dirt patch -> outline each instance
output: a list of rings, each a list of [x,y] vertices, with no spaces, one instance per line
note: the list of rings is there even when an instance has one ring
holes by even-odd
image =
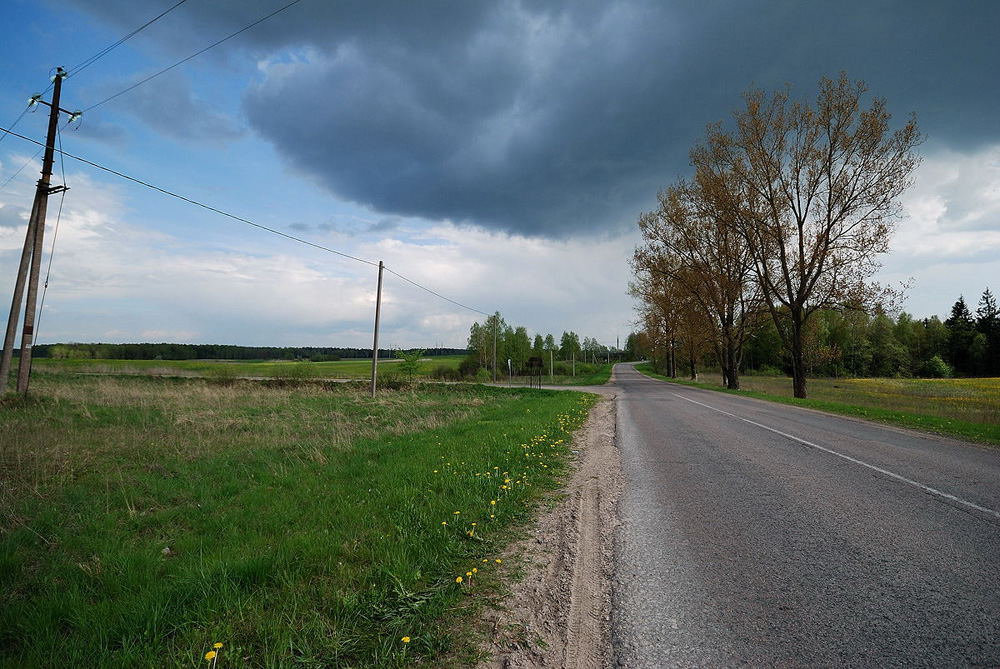
[[[602,389],[603,396],[573,440],[578,454],[564,497],[543,513],[529,536],[513,547],[512,553],[522,555],[525,578],[512,586],[507,607],[487,615],[494,633],[488,650],[495,658],[480,664],[478,669],[498,669],[536,667],[554,667],[577,669],[605,667],[609,662],[609,631],[611,604],[612,538],[616,521],[615,506],[622,484],[618,451],[615,445],[615,403],[610,389]]]

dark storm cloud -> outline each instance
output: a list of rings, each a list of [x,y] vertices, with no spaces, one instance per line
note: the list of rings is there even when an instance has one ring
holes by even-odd
[[[251,126],[295,166],[319,179],[332,193],[389,214],[443,218],[516,232],[560,237],[602,231],[633,223],[638,208],[649,206],[657,189],[687,170],[686,153],[708,122],[725,119],[750,83],[773,88],[789,82],[797,94],[811,95],[819,77],[846,70],[851,77],[864,79],[900,118],[914,110],[929,139],[960,148],[998,139],[995,31],[1000,22],[1000,3],[985,1],[958,3],[900,1],[667,3],[656,0],[609,3],[323,2],[307,0],[240,37],[240,44],[256,57],[272,56],[259,81],[245,93],[244,110]],[[168,18],[189,28],[172,33],[184,48],[206,42],[273,9],[273,1],[257,0],[187,4]],[[141,3],[113,0],[87,9],[128,24],[139,20]]]

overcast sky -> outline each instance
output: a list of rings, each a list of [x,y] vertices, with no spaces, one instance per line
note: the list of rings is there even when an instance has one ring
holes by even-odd
[[[960,293],[974,304],[985,287],[1000,289],[1000,92],[997,82],[1000,1],[710,2],[652,0],[619,2],[398,2],[303,0],[285,11],[166,74],[87,113],[78,129],[63,133],[65,149],[281,231],[366,259],[378,261],[452,299],[542,333],[571,330],[612,344],[632,328],[627,260],[638,239],[635,222],[663,186],[689,173],[687,152],[709,123],[726,120],[747,87],[791,85],[795,95],[812,96],[819,78],[844,71],[884,98],[898,123],[914,112],[926,137],[915,185],[904,197],[906,212],[880,278],[889,283],[914,279],[905,308],[918,316],[945,314]],[[43,341],[165,341],[369,346],[376,272],[371,267],[290,242],[67,160],[67,193],[39,338]],[[0,124],[16,119],[30,94],[44,90],[52,66],[72,67],[171,5],[176,0],[7,0],[0,44]],[[287,0],[190,0],[65,83],[63,107],[84,108],[282,6]],[[482,317],[387,275],[382,342],[400,346],[464,346],[470,323]],[[0,291],[9,300],[38,166],[32,162],[0,192]],[[0,184],[29,160],[37,148],[11,136],[0,142]],[[44,112],[25,115],[17,130],[40,139],[45,135]]]

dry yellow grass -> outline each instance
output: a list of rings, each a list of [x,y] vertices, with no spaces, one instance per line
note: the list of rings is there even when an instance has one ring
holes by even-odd
[[[835,402],[981,423],[1000,424],[1000,378],[912,379],[858,378],[854,379],[808,379],[808,392],[811,399]],[[780,377],[746,376],[741,379],[741,385],[745,389],[781,396],[792,396],[791,379]]]

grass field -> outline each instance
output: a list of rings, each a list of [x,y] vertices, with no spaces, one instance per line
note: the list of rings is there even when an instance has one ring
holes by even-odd
[[[249,378],[254,379],[365,379],[371,376],[371,359],[344,360],[332,362],[189,360],[177,361],[155,360],[118,360],[54,359],[40,358],[33,361],[34,372],[43,373],[77,373],[84,374],[204,377],[219,379]],[[610,376],[612,365],[593,365],[580,363],[578,376],[565,375],[543,376],[543,383],[550,385],[597,385],[605,383]],[[421,360],[414,378],[429,379],[437,368],[457,369],[464,356],[438,356]],[[379,361],[380,378],[402,378],[398,358]],[[514,377],[514,385],[527,385],[527,377]],[[507,377],[502,375],[501,382],[506,382]]]
[[[588,365],[580,370],[577,376],[567,375],[541,375],[541,384],[546,385],[584,386],[591,385],[601,385],[609,381],[612,371],[613,365],[606,364]],[[515,376],[509,382],[515,386],[529,385],[533,380],[529,377],[523,376]],[[508,383],[508,379],[504,377],[500,379],[500,383]]]
[[[468,661],[478,652],[471,630],[479,597],[505,568],[503,549],[564,471],[571,431],[582,422],[594,396],[550,391],[435,384],[365,396],[363,385],[40,374],[28,399],[7,398],[0,405],[0,632],[0,664],[8,666],[206,666],[203,656],[218,642],[218,666],[437,666]]]
[[[804,400],[792,398],[791,378],[770,376],[742,376],[740,391],[724,391],[720,378],[704,374],[699,384],[680,379],[667,379],[675,382],[797,405],[915,428],[987,443],[1000,444],[1000,378],[932,379],[898,379],[876,378],[838,379],[809,379],[807,384],[808,398]],[[653,373],[648,363],[635,366],[639,371],[658,378],[667,378]]]
[[[105,374],[124,374],[197,377],[206,376],[221,378],[229,377],[256,378],[315,378],[338,379],[371,378],[371,359],[354,359],[329,362],[293,361],[163,360],[103,360],[35,358],[32,367],[39,372],[54,371]],[[416,376],[426,378],[439,366],[457,369],[463,355],[425,358],[421,361]],[[379,374],[392,374],[401,361],[396,359],[379,359]]]

